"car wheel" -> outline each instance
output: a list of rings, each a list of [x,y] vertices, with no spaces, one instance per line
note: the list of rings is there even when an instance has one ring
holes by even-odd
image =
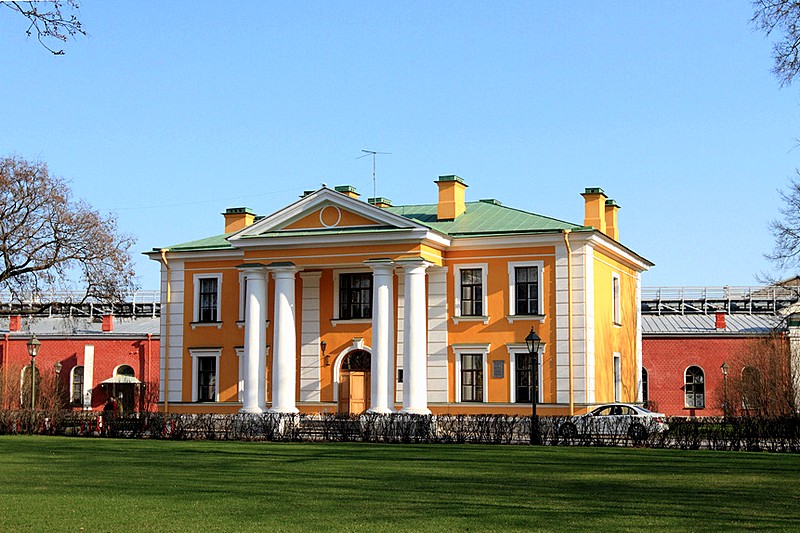
[[[577,437],[577,428],[574,423],[570,422],[565,422],[559,429],[559,435],[564,438],[571,439]]]
[[[647,431],[644,426],[638,423],[635,423],[630,426],[628,433],[629,437],[634,441],[638,442],[647,439]]]

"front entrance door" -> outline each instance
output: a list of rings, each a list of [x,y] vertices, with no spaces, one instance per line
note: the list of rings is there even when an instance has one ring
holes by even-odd
[[[370,353],[363,350],[355,350],[346,356],[342,363],[339,385],[338,398],[338,410],[340,414],[358,415],[366,411],[370,406],[370,372],[371,358]]]

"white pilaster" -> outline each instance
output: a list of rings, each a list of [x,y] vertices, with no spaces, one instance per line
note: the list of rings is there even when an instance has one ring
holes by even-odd
[[[428,362],[427,375],[428,401],[432,403],[446,403],[448,399],[448,357],[447,306],[447,267],[432,267],[427,271],[428,283]]]
[[[161,263],[161,283],[162,305],[160,324],[160,372],[159,401],[182,402],[183,350],[184,304],[185,299],[184,282],[185,273],[183,260],[169,260],[170,268],[169,270]]]
[[[244,342],[243,405],[239,412],[246,413],[262,413],[266,407],[266,382],[265,378],[266,360],[266,297],[266,273],[261,265],[243,265],[239,268],[244,272],[247,278],[247,285],[245,309]]]
[[[403,268],[405,281],[404,360],[404,385],[402,413],[413,414],[430,414],[427,404],[427,355],[426,300],[425,271],[432,263],[421,260],[408,260],[399,262]]]
[[[295,413],[299,412],[296,406],[295,398],[296,394],[296,343],[295,312],[295,275],[297,268],[291,263],[273,263],[267,268],[271,271],[275,281],[274,332],[273,347],[274,347],[272,380],[273,384],[272,405],[268,412],[277,413]]]
[[[373,270],[372,334],[371,379],[371,406],[368,413],[387,414],[393,412],[393,396],[394,352],[391,345],[392,314],[391,309],[393,302],[393,262],[389,260],[376,260],[365,262]]]
[[[83,410],[92,410],[93,371],[94,367],[94,345],[88,344],[84,346],[84,378],[82,395],[83,403]]]
[[[300,276],[302,280],[301,340],[300,352],[300,402],[319,402],[321,385],[320,350],[320,286],[321,272],[301,272]]]

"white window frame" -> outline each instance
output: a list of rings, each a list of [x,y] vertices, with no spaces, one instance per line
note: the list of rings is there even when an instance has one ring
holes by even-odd
[[[684,409],[705,409],[708,403],[707,398],[708,391],[707,382],[705,381],[706,373],[705,369],[701,366],[697,364],[692,364],[685,367],[682,377],[683,377],[684,401]],[[688,370],[693,367],[698,368],[702,374],[703,380],[703,405],[698,407],[699,406],[692,406],[688,405],[687,399],[686,382],[686,374]]]
[[[372,323],[372,318],[352,319],[341,319],[339,315],[339,303],[340,299],[339,295],[340,281],[340,274],[362,274],[366,273],[373,274],[372,270],[368,268],[363,268],[355,267],[353,268],[335,269],[332,271],[333,279],[333,318],[331,322],[334,327],[339,323],[347,324],[362,323]],[[374,274],[373,276],[373,290],[374,288]],[[370,303],[374,306],[374,301]]]
[[[483,378],[482,376],[483,398],[481,402],[463,402],[469,404],[475,404],[488,403],[488,386],[489,380],[488,357],[490,349],[490,344],[460,344],[456,345],[452,345],[455,356],[455,399],[456,403],[462,403],[461,394],[461,356],[465,354],[480,354],[482,358]]]
[[[510,392],[510,403],[516,404],[516,354],[522,354],[526,355],[529,353],[525,344],[508,344],[507,347],[509,352],[510,366],[510,370],[509,374],[510,380],[509,384]],[[540,404],[544,402],[543,387],[544,380],[543,377],[543,362],[545,350],[545,343],[540,344],[540,351],[538,357],[538,394],[537,403]]]
[[[220,367],[219,363],[222,349],[220,348],[202,348],[194,349],[190,348],[189,353],[192,359],[192,402],[198,402],[198,358],[203,357],[215,357],[215,389],[213,402],[219,402]]]
[[[476,263],[472,264],[460,264],[454,265],[453,271],[454,281],[453,286],[455,287],[454,300],[455,304],[454,307],[453,320],[456,325],[461,321],[480,321],[487,325],[489,321],[488,310],[487,294],[488,292],[488,263]],[[482,310],[483,314],[479,316],[461,316],[461,270],[481,269],[482,299]]]
[[[222,295],[222,281],[223,277],[221,273],[210,273],[206,274],[193,274],[193,317],[192,328],[199,326],[215,326],[219,329],[222,323],[221,307]],[[217,279],[217,320],[214,322],[199,322],[200,288],[200,280],[212,278]]]
[[[612,273],[612,286],[611,290],[612,294],[612,321],[615,326],[622,326],[621,305],[621,276],[617,273]]]
[[[69,397],[69,405],[83,405],[83,399],[85,384],[86,376],[85,365],[76,365],[70,370],[70,374],[69,378],[70,382]],[[82,385],[80,393],[80,399],[78,403],[73,401],[75,395],[74,384],[74,375],[77,368],[81,368],[83,370],[83,374]]]
[[[622,376],[621,353],[617,352],[613,352],[612,369],[614,391],[614,401],[618,403],[622,401]]]
[[[513,323],[514,318],[539,319],[543,321],[545,315],[543,301],[544,294],[543,279],[544,261],[518,261],[508,263],[509,297],[508,318],[510,323]],[[538,306],[537,313],[530,315],[517,315],[515,307],[516,299],[515,295],[516,279],[516,273],[515,269],[519,267],[537,267],[538,287]]]

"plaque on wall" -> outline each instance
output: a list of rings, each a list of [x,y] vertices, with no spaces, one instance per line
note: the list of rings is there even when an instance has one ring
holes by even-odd
[[[504,372],[505,364],[504,366],[505,360],[493,360],[492,373],[492,378],[504,378]]]

